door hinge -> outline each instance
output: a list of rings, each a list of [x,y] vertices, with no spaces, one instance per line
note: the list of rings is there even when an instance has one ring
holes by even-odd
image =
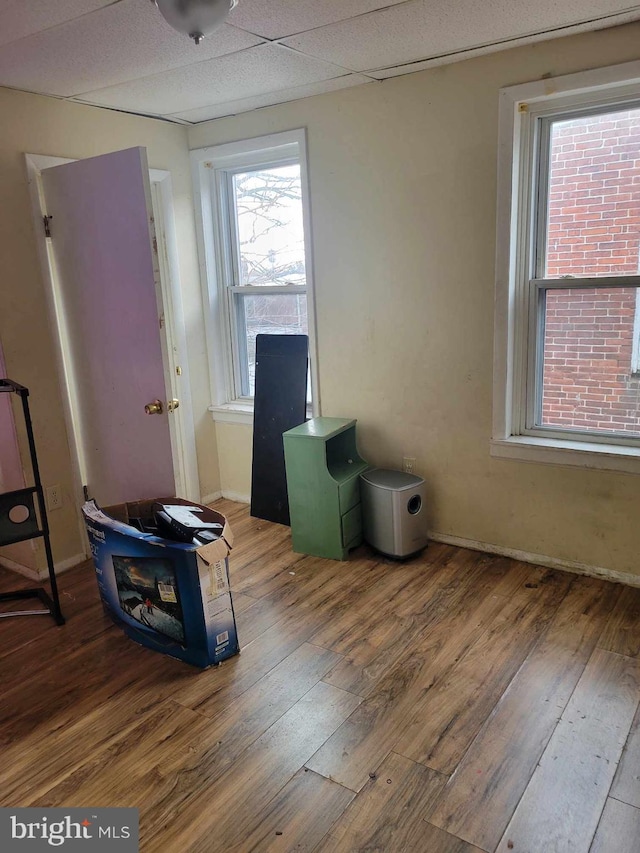
[[[91,499],[89,493],[88,487],[87,485],[83,485],[82,490],[83,488],[83,493],[84,499],[85,501],[89,501]]]
[[[51,238],[51,234],[50,223],[53,217],[54,216],[44,215],[43,220],[45,235],[46,238]]]

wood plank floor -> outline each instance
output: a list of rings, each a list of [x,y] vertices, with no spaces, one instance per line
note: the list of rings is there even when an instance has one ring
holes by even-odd
[[[0,620],[0,806],[134,806],[140,809],[141,849],[147,853],[293,853],[373,853],[639,853],[640,843],[640,590],[434,543],[420,557],[403,563],[385,560],[363,545],[344,563],[293,554],[288,528],[251,518],[243,505],[220,500],[215,506],[229,516],[235,535],[231,574],[242,654],[205,672],[135,645],[103,615],[91,564],[85,564],[59,577],[67,626],[58,629],[48,617]],[[0,570],[0,590],[19,586],[23,580]]]

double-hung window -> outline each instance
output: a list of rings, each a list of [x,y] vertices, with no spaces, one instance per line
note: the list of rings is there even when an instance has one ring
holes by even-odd
[[[308,384],[308,404],[317,403],[317,391],[311,274],[306,164],[304,131],[295,131],[192,151],[201,258],[206,287],[208,339],[212,374],[212,412],[217,420],[250,421],[255,388],[256,340],[257,334],[304,334],[310,337],[310,374]]]
[[[640,65],[634,64],[506,89],[501,94],[494,414],[493,455],[637,471],[640,469]]]

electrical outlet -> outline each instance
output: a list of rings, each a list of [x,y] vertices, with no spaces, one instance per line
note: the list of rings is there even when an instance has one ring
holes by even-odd
[[[414,474],[415,470],[416,461],[415,457],[403,457],[403,470],[405,473]]]
[[[63,504],[61,487],[58,485],[53,485],[46,488],[46,503],[48,512],[61,508]]]

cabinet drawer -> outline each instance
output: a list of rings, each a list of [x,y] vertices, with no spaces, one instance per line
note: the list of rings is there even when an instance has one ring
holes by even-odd
[[[359,474],[345,481],[340,484],[338,489],[340,510],[340,514],[343,515],[360,503],[360,481]]]
[[[347,547],[352,545],[353,542],[355,545],[361,536],[362,528],[362,519],[361,506],[358,502],[358,504],[342,516],[342,540],[343,546]]]

